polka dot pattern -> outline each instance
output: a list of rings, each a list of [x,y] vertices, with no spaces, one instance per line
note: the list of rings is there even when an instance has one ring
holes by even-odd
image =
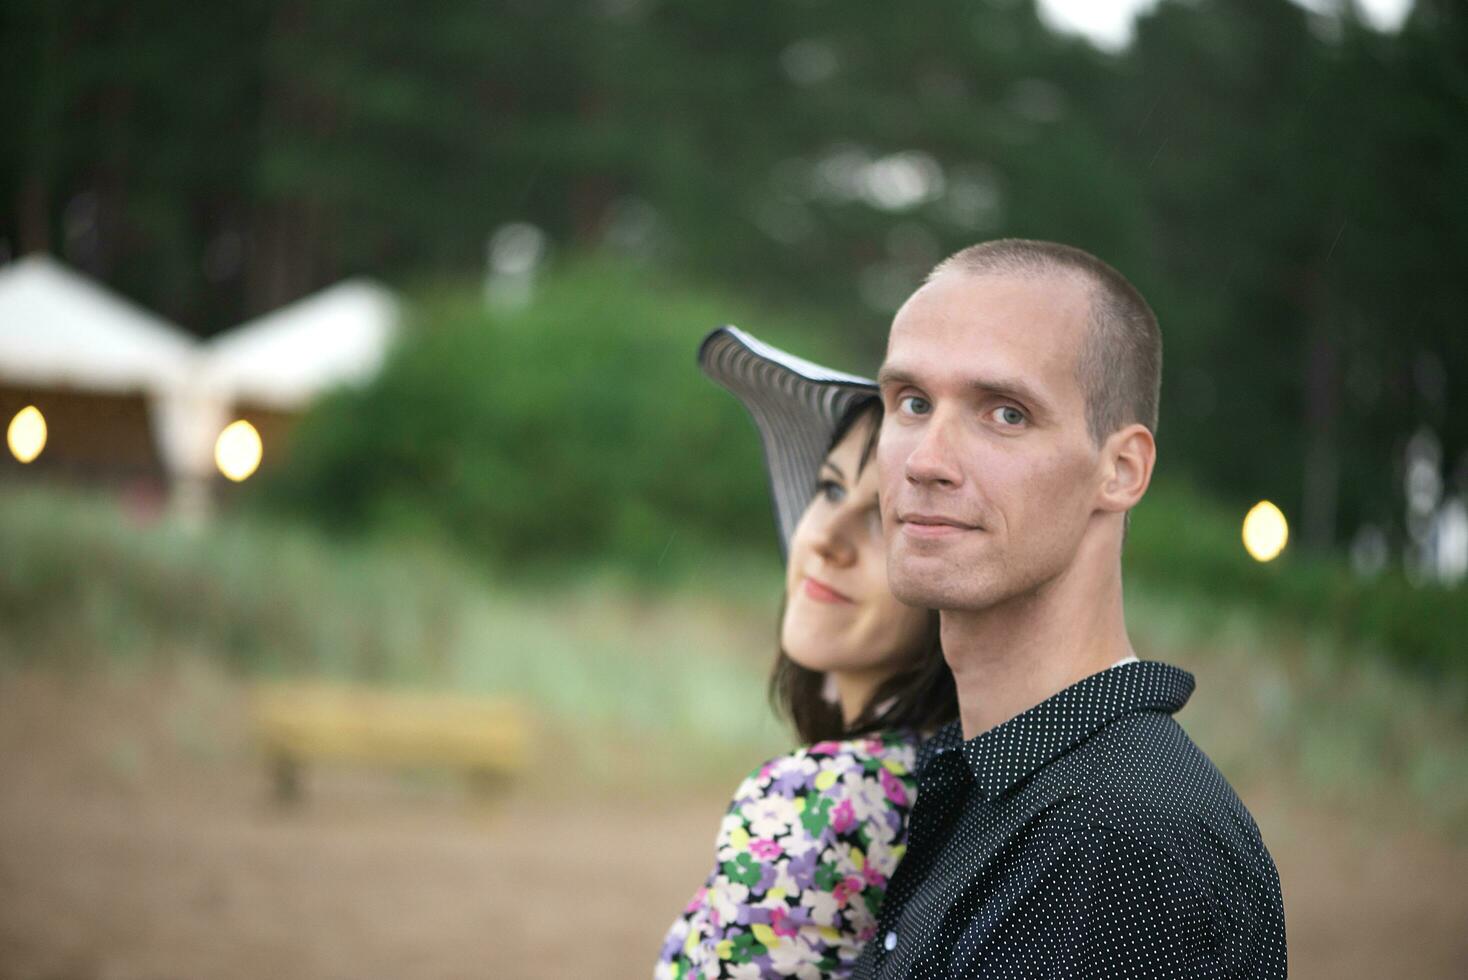
[[[854,978],[1285,978],[1285,924],[1277,871],[1250,815],[1221,774],[1170,716],[1186,703],[1195,686],[1191,674],[1165,664],[1138,661],[1092,675],[1008,722],[965,742],[957,723],[940,730],[919,752],[917,800],[910,817],[907,854],[892,879],[875,938],[864,948]]]

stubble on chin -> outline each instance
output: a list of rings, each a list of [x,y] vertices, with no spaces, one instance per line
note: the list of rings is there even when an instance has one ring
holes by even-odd
[[[991,609],[1018,600],[1023,601],[1041,594],[1063,569],[1060,564],[1040,562],[1016,564],[994,553],[976,556],[914,554],[889,551],[888,575],[889,587],[896,598],[907,605],[929,609],[976,612]]]
[[[951,610],[981,608],[987,604],[981,576],[957,562],[929,557],[903,556],[889,562],[889,587],[898,601],[913,607],[942,610]]]

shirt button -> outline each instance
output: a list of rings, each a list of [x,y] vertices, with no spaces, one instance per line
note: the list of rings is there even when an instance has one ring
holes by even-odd
[[[889,952],[895,949],[897,942],[897,933],[894,931],[889,931],[886,935],[884,941],[884,949]]]

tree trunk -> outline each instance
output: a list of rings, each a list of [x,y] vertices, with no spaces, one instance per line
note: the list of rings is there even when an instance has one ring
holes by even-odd
[[[1320,301],[1322,276],[1312,275],[1309,291],[1312,301],[1308,306],[1309,324],[1305,347],[1304,380],[1304,440],[1302,518],[1304,543],[1311,549],[1324,550],[1334,545],[1340,471],[1340,460],[1336,434],[1336,419],[1339,408],[1339,346],[1337,334],[1342,325],[1329,322],[1328,304]]]

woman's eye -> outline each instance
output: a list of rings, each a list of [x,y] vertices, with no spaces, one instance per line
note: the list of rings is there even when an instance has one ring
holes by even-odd
[[[820,479],[817,484],[817,494],[824,498],[829,503],[839,503],[845,498],[846,490],[841,484],[829,479]]]
[[[1012,406],[1002,406],[994,411],[993,416],[1003,424],[1007,426],[1017,426],[1023,424],[1026,420],[1024,413],[1018,409]]]
[[[909,395],[898,399],[898,406],[899,410],[916,415],[926,415],[931,409],[931,405],[927,400],[919,396]]]

